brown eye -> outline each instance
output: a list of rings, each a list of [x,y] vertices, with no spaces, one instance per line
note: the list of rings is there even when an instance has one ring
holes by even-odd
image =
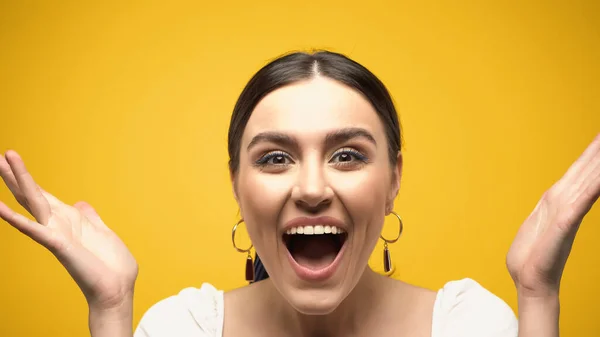
[[[256,161],[256,165],[261,166],[283,166],[288,165],[292,163],[290,156],[286,153],[281,151],[273,151],[275,152],[270,152],[264,155]]]
[[[352,160],[352,156],[346,153],[343,153],[338,156],[338,162],[347,162]]]
[[[283,156],[278,156],[280,155],[272,157],[271,163],[274,164],[278,165],[287,163],[286,162],[286,158]]]
[[[340,166],[345,166],[349,165],[352,166],[360,164],[364,164],[368,162],[368,160],[365,155],[358,151],[354,149],[350,148],[344,148],[334,153],[329,163]]]

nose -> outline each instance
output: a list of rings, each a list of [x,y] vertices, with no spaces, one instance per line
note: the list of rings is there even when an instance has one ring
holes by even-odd
[[[333,190],[329,185],[326,177],[325,170],[322,163],[316,160],[310,163],[306,162],[300,167],[297,178],[297,181],[292,191],[292,198],[298,207],[310,212],[317,212],[331,203],[333,196]]]

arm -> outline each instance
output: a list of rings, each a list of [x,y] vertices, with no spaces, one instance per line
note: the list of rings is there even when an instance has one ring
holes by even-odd
[[[518,293],[519,317],[519,337],[559,337],[559,291],[561,278],[578,230],[584,218],[600,196],[600,133],[578,159],[567,171],[564,176],[549,189],[542,197],[533,211],[521,226],[509,250],[506,261],[509,272],[515,284]]]
[[[112,309],[96,309],[90,306],[89,311],[89,328],[92,337],[132,337],[133,305],[133,296],[128,296],[124,302],[117,307]]]
[[[558,296],[552,296],[536,298],[532,298],[519,294],[518,307],[519,305],[519,337],[559,337],[559,300]]]
[[[84,294],[89,306],[89,327],[92,337],[117,337],[132,336],[132,313],[133,291],[138,271],[137,263],[125,245],[118,237],[102,220],[93,208],[85,202],[80,202],[72,206],[66,205],[37,185],[18,154],[9,150],[4,157],[0,155],[0,176],[21,206],[34,217],[35,221],[10,209],[6,204],[0,201],[0,217],[18,230],[46,248],[55,256],[70,274]]]

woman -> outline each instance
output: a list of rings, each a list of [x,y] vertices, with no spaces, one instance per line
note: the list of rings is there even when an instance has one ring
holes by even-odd
[[[315,53],[293,53],[270,62],[250,80],[234,108],[229,131],[230,170],[234,193],[243,217],[233,230],[245,225],[269,278],[262,273],[251,285],[224,294],[207,283],[199,289],[189,288],[156,304],[146,312],[134,333],[135,337],[194,336],[419,336],[445,337],[516,336],[541,337],[558,336],[559,288],[562,273],[579,224],[600,195],[600,136],[596,138],[563,178],[544,194],[529,218],[524,222],[507,256],[507,264],[519,297],[519,322],[505,303],[470,279],[452,281],[436,292],[414,286],[377,274],[368,268],[367,262],[380,235],[385,216],[393,216],[394,200],[399,191],[402,169],[401,138],[397,115],[389,94],[381,82],[361,65],[339,54],[324,51]],[[36,185],[16,152],[10,150],[0,161],[0,171],[3,179],[18,201],[38,222],[31,221],[0,203],[0,216],[11,225],[49,249],[67,269],[84,293],[89,305],[89,326],[93,336],[132,336],[132,299],[137,270],[136,262],[123,243],[103,222],[90,205],[80,201],[72,207],[64,204]],[[403,229],[398,216],[399,235]]]

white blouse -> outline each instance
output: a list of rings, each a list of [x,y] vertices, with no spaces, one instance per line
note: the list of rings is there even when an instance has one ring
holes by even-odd
[[[467,278],[446,283],[437,293],[433,311],[432,333],[431,337],[517,337],[517,320],[511,308],[502,300],[484,288],[474,280]],[[200,288],[185,288],[177,294],[160,301],[151,307],[143,316],[134,333],[134,337],[222,337],[224,310],[223,291],[217,289],[208,283],[204,283]]]

